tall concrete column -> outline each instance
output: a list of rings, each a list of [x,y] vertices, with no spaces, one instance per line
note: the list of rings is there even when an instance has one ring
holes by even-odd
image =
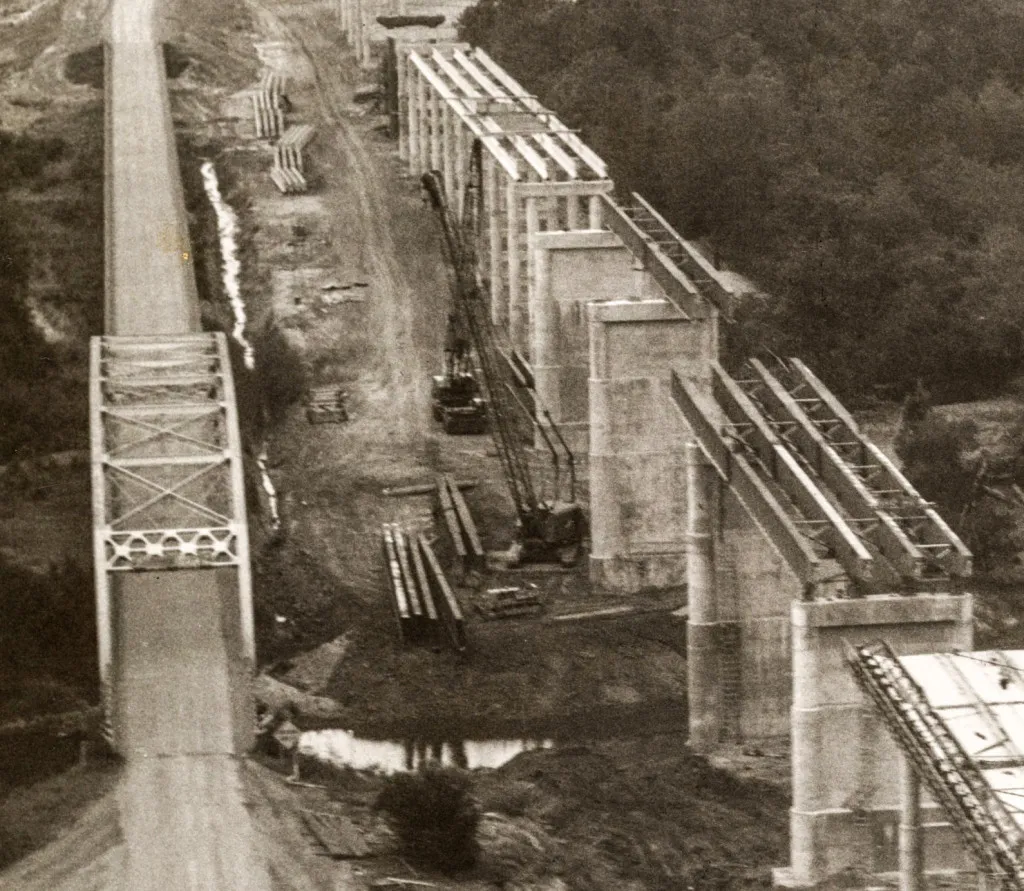
[[[898,774],[901,755],[856,683],[845,659],[846,647],[882,638],[901,656],[972,649],[971,595],[926,594],[917,596],[881,595],[849,600],[795,601],[791,606],[793,661],[792,755],[791,867],[774,873],[777,887],[813,888],[848,870],[873,872],[896,862],[895,832],[875,832],[887,826],[896,831],[900,811],[899,784],[892,781]],[[941,835],[941,845],[928,846],[944,856],[944,864],[956,859],[963,866],[967,862],[947,824],[935,828]],[[879,842],[891,838],[888,852]]]
[[[506,225],[507,247],[507,278],[508,292],[507,315],[511,344],[516,347],[515,331],[521,314],[520,300],[521,302],[520,286],[521,268],[519,220],[519,198],[515,188],[515,182],[510,179],[507,184],[506,193],[507,202]]]
[[[529,247],[535,235],[540,231],[539,218],[539,198],[531,196],[525,199],[526,221],[526,244],[528,248],[526,254],[526,291],[525,300],[521,297],[514,305],[511,320],[510,333],[513,346],[525,353],[529,353],[530,329],[532,323],[529,308],[531,297],[536,288],[534,256]]]
[[[591,195],[589,199],[588,216],[589,214],[588,224],[590,229],[600,229],[602,226],[602,210],[601,197],[598,195]]]
[[[409,173],[418,174],[422,172],[421,165],[420,131],[421,97],[422,91],[421,78],[417,69],[410,62],[406,82],[406,88],[408,96],[408,119],[406,128],[408,140],[408,149],[407,156]]]
[[[901,814],[899,832],[899,866],[900,880],[899,891],[924,891],[924,868],[920,805],[920,784],[911,761],[901,753],[900,762]]]
[[[502,268],[503,252],[501,240],[501,224],[502,206],[504,202],[500,182],[498,164],[489,153],[484,153],[485,188],[489,249],[489,266],[491,310],[491,321],[499,330],[507,323],[507,303],[503,288],[503,279]]]
[[[710,393],[710,359],[714,350],[706,320],[686,318],[669,301],[619,301],[589,304],[591,369],[589,382],[591,534],[590,579],[595,589],[630,593],[648,590],[666,590],[666,597],[675,603],[686,582],[686,477],[684,446],[689,434],[670,396],[671,370],[676,370],[702,393]]]
[[[350,43],[356,56],[357,64],[362,65],[363,23],[363,5],[367,0],[352,0],[353,6],[352,10],[353,14],[353,28],[350,37]]]
[[[566,205],[566,211],[567,229],[574,230],[581,228],[579,224],[581,214],[580,201],[580,197],[573,195],[569,195],[565,197]]]
[[[456,206],[457,198],[457,188],[455,184],[455,160],[456,140],[453,131],[453,125],[454,113],[447,102],[442,102],[441,111],[443,172],[445,189],[450,205]]]
[[[417,100],[419,131],[419,149],[417,174],[421,175],[429,170],[430,140],[430,100],[426,80],[421,74],[417,81]]]
[[[373,65],[372,54],[370,40],[370,31],[373,21],[374,0],[360,0],[361,23],[360,28],[360,64],[363,69],[370,69]]]
[[[429,101],[430,105],[430,169],[442,171],[441,128],[441,116],[439,95],[431,89]]]
[[[408,60],[401,55],[401,44],[395,40],[389,48],[389,52],[393,49],[394,53],[395,73],[396,79],[398,135],[399,156],[402,161],[408,161],[408,122],[410,101],[407,81],[408,75]]]
[[[720,743],[722,736],[722,705],[720,693],[720,671],[715,636],[718,620],[716,596],[714,538],[718,480],[717,473],[708,463],[695,441],[687,444],[687,506],[686,567],[688,592],[687,653],[689,720],[689,744],[696,752],[710,752]]]
[[[453,113],[451,118],[454,124],[455,148],[455,187],[457,199],[456,204],[460,218],[464,211],[465,192],[468,175],[468,165],[467,138],[471,135],[458,118]]]

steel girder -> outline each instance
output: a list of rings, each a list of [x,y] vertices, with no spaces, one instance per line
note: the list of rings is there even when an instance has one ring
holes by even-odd
[[[222,333],[163,337],[96,337],[91,344],[90,419],[92,446],[95,551],[98,571],[154,570],[248,565],[248,549],[241,461],[242,455],[226,341]]]

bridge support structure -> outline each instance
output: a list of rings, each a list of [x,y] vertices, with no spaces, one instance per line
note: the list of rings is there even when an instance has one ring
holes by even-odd
[[[412,175],[419,176],[433,168],[442,172],[450,205],[461,210],[464,191],[469,180],[472,143],[478,139],[482,145],[483,186],[479,257],[481,277],[488,283],[493,322],[508,333],[509,346],[526,355],[531,351],[529,302],[536,271],[529,240],[538,232],[561,230],[573,231],[601,228],[602,197],[613,189],[604,162],[571,130],[480,49],[457,43],[431,44],[406,43],[398,45],[400,151]]]
[[[108,691],[115,678],[114,666],[118,657],[111,591],[111,578],[118,573],[190,569],[232,569],[237,575],[242,657],[251,672],[255,659],[252,589],[242,467],[242,453],[227,344],[223,334],[187,334],[175,336],[95,337],[91,344],[90,416],[96,598],[101,687]]]

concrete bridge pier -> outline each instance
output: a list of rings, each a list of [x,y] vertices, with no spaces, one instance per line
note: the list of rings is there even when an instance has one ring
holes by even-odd
[[[667,300],[622,300],[589,304],[591,373],[589,385],[590,433],[591,539],[590,577],[594,587],[629,592],[682,587],[686,580],[686,475],[683,444],[689,439],[683,420],[671,403],[669,371],[675,368],[702,391],[710,391],[710,362],[716,348],[713,318],[688,318]]]
[[[719,482],[717,474],[694,441],[686,445],[687,530],[686,543],[686,567],[688,586],[687,655],[689,726],[689,745],[696,752],[714,751],[723,735],[722,706],[718,648],[716,638],[718,615],[715,564],[715,530],[719,509]]]
[[[635,296],[630,253],[613,233],[598,230],[537,232],[531,239],[530,245],[534,260],[534,285],[530,297],[530,353],[538,403],[546,409],[573,451],[581,455],[587,451],[589,442],[589,406],[588,385],[590,365],[589,346],[590,332],[586,306],[588,302],[621,299],[623,295]],[[570,196],[569,206],[580,206],[575,196]],[[544,448],[543,441],[537,441],[536,448]]]
[[[846,661],[846,645],[883,639],[900,655],[971,650],[973,632],[970,596],[945,594],[891,595],[838,600],[800,601],[792,603],[793,656],[791,866],[774,872],[777,888],[816,888],[844,873],[894,872],[898,869],[901,808],[899,774],[902,755],[858,687]],[[966,859],[953,829],[937,806],[928,802],[921,807],[921,838],[914,843],[923,845],[931,869],[961,869]]]

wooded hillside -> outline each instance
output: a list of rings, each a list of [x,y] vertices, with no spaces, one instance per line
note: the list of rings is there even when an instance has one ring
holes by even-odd
[[[1000,0],[678,0],[483,0],[461,19],[461,38],[486,49],[606,158],[619,188],[641,191],[689,237],[707,237],[728,266],[755,280],[772,298],[768,305],[752,300],[728,335],[738,355],[762,347],[801,356],[849,400],[902,396],[919,376],[935,395],[947,399],[975,398],[993,391],[1022,369],[1024,319],[1024,6]]]

